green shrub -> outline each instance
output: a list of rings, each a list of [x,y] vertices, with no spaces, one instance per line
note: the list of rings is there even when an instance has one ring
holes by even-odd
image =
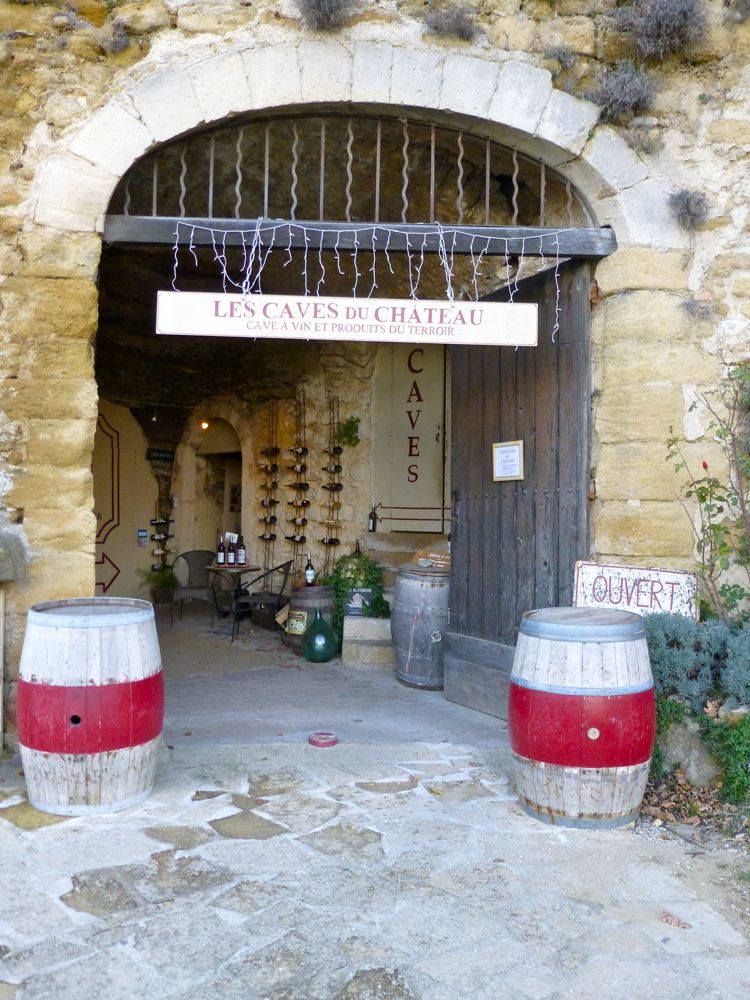
[[[384,597],[383,574],[383,566],[357,549],[352,554],[338,558],[332,571],[322,582],[332,587],[334,592],[334,601],[331,623],[341,641],[343,634],[344,611],[354,589],[371,589],[372,595],[369,605],[363,606],[362,613],[363,617],[372,617],[385,618],[390,617],[390,605]]]
[[[707,221],[708,215],[708,200],[704,192],[682,189],[670,195],[669,204],[682,228],[689,232],[693,232]]]
[[[601,107],[601,119],[606,122],[612,122],[627,114],[645,111],[651,106],[654,97],[655,85],[643,68],[636,65],[631,60],[622,60],[613,67],[605,70],[596,89],[586,95]]]
[[[303,20],[307,27],[317,30],[325,30],[332,31],[337,29],[343,25],[349,16],[351,4],[351,0],[296,0]]]
[[[696,712],[701,712],[710,695],[719,687],[722,669],[727,657],[727,646],[731,633],[729,627],[718,620],[698,622],[681,615],[662,613],[644,616],[644,620],[656,694],[666,698],[677,697]]]
[[[746,623],[741,628],[732,630],[727,642],[726,661],[721,672],[720,685],[722,692],[735,699],[742,704],[750,704],[750,624]]]
[[[706,17],[701,0],[640,0],[615,10],[614,17],[616,27],[629,35],[636,50],[641,57],[659,59],[681,51],[704,35],[706,28]]]
[[[478,34],[478,28],[474,19],[475,13],[472,9],[463,5],[459,5],[453,8],[429,12],[425,18],[426,27],[433,33],[445,36],[453,36],[461,40],[470,41]]]
[[[702,716],[699,721],[702,737],[710,750],[719,763],[723,771],[722,784],[722,796],[727,802],[738,803],[747,800],[750,796],[750,717],[746,717],[739,724],[731,725]]]
[[[664,754],[658,739],[666,733],[672,725],[683,721],[686,713],[685,705],[676,699],[657,695],[656,700],[656,734],[657,740],[653,750],[650,771],[651,780],[658,781],[665,777]]]

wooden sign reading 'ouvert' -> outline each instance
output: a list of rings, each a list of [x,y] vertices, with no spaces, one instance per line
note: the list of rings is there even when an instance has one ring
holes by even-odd
[[[251,295],[224,293],[158,291],[156,333],[164,335],[212,336],[304,340],[456,344],[484,346],[537,346],[537,305],[532,303],[444,301],[433,300],[367,299],[259,294]]]

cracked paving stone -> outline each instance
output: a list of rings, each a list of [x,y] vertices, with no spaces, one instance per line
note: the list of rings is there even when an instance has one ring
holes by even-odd
[[[136,886],[147,899],[154,900],[154,889],[157,901],[163,899],[166,893],[169,898],[185,896],[222,885],[232,880],[232,874],[196,856],[189,856],[177,858],[175,850],[168,850],[152,854],[152,860],[156,866],[156,872],[146,869],[147,874],[143,882],[137,882]]]
[[[425,784],[426,790],[441,801],[448,803],[460,803],[469,801],[473,799],[494,796],[493,792],[474,781],[450,781],[438,783],[432,782]]]
[[[123,911],[135,909],[139,906],[139,901],[123,886],[113,870],[99,870],[72,876],[73,889],[60,897],[61,902],[72,909],[98,916],[104,916]]]
[[[228,793],[224,790],[198,790],[191,796],[191,801],[203,801],[217,798]]]
[[[0,818],[4,819],[22,829],[31,830],[70,821],[70,817],[53,815],[36,809],[27,802],[25,802],[0,809]]]
[[[418,1000],[418,995],[412,992],[403,979],[398,969],[375,968],[358,970],[352,978],[335,996],[334,1000]]]
[[[255,797],[269,797],[288,793],[296,790],[304,780],[303,776],[298,772],[290,770],[284,770],[272,775],[262,773],[255,776],[248,775],[248,795]]]
[[[384,855],[381,843],[382,838],[380,833],[371,829],[345,824],[337,824],[299,839],[304,843],[330,856],[337,856],[348,854],[363,857],[369,860],[378,860]]]
[[[201,827],[177,826],[158,826],[144,829],[143,832],[149,837],[158,841],[170,844],[177,850],[189,850],[207,843],[213,839],[213,835]]]
[[[341,804],[328,800],[302,795],[290,795],[281,799],[274,799],[265,804],[262,811],[272,818],[286,824],[287,828],[300,832],[309,831],[321,826],[335,818],[341,811]]]
[[[356,787],[368,791],[375,793],[384,794],[397,793],[405,791],[410,791],[417,787],[420,782],[416,779],[411,779],[407,780],[401,780],[374,782],[356,782]]]
[[[280,901],[289,893],[289,886],[281,882],[274,880],[267,882],[249,880],[240,883],[217,898],[212,902],[213,906],[243,913],[254,913]]]
[[[262,840],[277,836],[288,832],[287,828],[264,818],[251,811],[242,811],[231,816],[209,822],[210,826],[223,837],[235,839]]]
[[[8,972],[15,979],[22,980],[33,974],[38,974],[51,968],[76,961],[93,954],[93,948],[78,942],[62,939],[53,939],[40,942],[27,948],[12,951],[5,959],[4,964]]]

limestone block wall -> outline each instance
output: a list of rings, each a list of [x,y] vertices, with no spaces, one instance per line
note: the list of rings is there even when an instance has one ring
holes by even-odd
[[[650,67],[658,89],[652,109],[634,118],[603,125],[598,105],[589,98],[604,67],[631,53],[629,38],[615,31],[606,0],[477,0],[478,34],[470,43],[426,32],[422,0],[356,1],[350,21],[335,35],[304,29],[294,0],[141,0],[20,3],[0,0],[0,492],[1,519],[22,535],[29,556],[25,579],[7,585],[6,662],[14,675],[29,603],[94,590],[94,515],[90,465],[97,408],[92,347],[97,325],[97,277],[102,219],[117,181],[139,155],[186,130],[249,109],[364,102],[395,110],[406,104],[430,115],[451,114],[482,122],[487,134],[541,157],[579,187],[600,223],[614,226],[621,249],[597,268],[598,296],[593,306],[592,554],[636,562],[689,565],[690,534],[662,448],[670,426],[695,440],[695,458],[708,454],[700,414],[689,413],[697,388],[716,383],[725,364],[750,354],[750,244],[746,182],[750,149],[750,19],[741,19],[737,3],[705,0],[709,32],[685,52]],[[692,234],[681,229],[669,207],[669,194],[682,188],[706,192],[709,218]],[[358,398],[359,383],[344,390]]]

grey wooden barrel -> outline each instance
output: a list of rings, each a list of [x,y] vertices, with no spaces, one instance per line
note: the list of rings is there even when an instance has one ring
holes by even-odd
[[[300,613],[305,615],[305,625],[311,624],[315,616],[316,609],[320,608],[322,617],[331,625],[332,619],[334,592],[331,586],[312,586],[302,585],[293,588],[289,603],[289,613],[288,624],[293,613]],[[303,633],[298,634],[287,631],[285,633],[285,641],[295,652],[301,653]]]
[[[397,680],[409,686],[430,689],[442,689],[444,683],[443,660],[443,635],[448,625],[448,609],[450,570],[436,567],[422,567],[417,564],[404,564],[398,570],[391,616],[391,629]]]
[[[162,729],[164,699],[161,660],[152,605],[139,599],[95,597],[47,602],[30,608],[19,670],[17,710],[19,742],[30,804],[44,812],[72,816],[114,811],[133,806],[147,797],[152,790]]]

